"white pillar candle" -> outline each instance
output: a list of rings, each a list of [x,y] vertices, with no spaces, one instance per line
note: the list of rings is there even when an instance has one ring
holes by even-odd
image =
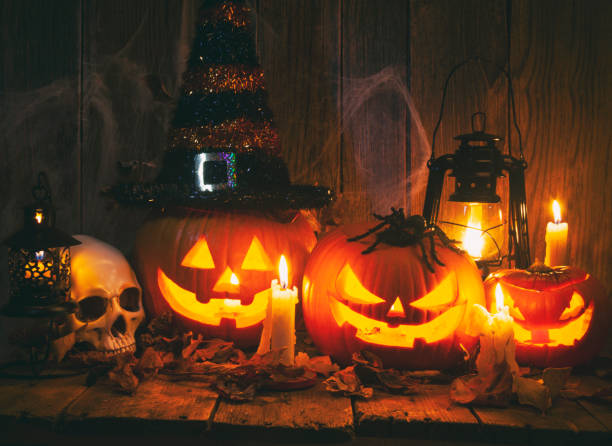
[[[294,285],[293,289],[283,288],[277,280],[273,280],[271,286],[272,290],[271,333],[271,338],[270,345],[272,351],[281,351],[280,362],[287,366],[292,366],[294,362],[295,334],[295,306],[298,302],[297,293],[297,289]]]
[[[560,207],[556,199],[553,203],[554,222],[548,222],[546,229],[546,233],[545,237],[546,247],[545,264],[552,266],[557,266],[568,265],[569,261],[567,249],[568,223],[564,222],[561,222],[561,216]]]
[[[272,280],[266,319],[264,322],[264,327],[259,347],[257,353],[261,355],[265,354],[271,351],[280,351],[280,363],[287,366],[294,366],[295,334],[295,306],[298,301],[297,292],[297,286],[290,289],[287,287],[288,279],[288,270],[285,258],[281,255],[281,260],[279,266],[279,273],[280,281],[276,279]]]
[[[493,374],[500,364],[506,362],[511,373],[518,374],[518,367],[515,357],[515,348],[513,324],[513,319],[510,315],[508,306],[504,306],[503,292],[498,282],[495,292],[497,313],[491,314],[481,305],[474,304],[466,334],[480,336],[480,351],[476,361],[476,366],[479,375]]]

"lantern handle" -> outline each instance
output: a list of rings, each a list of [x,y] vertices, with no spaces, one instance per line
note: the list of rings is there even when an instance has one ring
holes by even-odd
[[[452,68],[445,81],[442,97],[439,116],[433,132],[431,151],[431,156],[428,162],[428,166],[431,166],[435,157],[435,148],[436,136],[442,120],[446,96],[450,80],[459,69],[471,62],[484,62],[489,64],[498,69],[498,71],[504,74],[508,83],[508,94],[512,112],[513,123],[518,136],[520,157],[520,161],[524,162],[524,156],[523,152],[521,132],[517,122],[515,100],[512,85],[511,77],[507,70],[492,61],[476,56],[464,60]],[[508,146],[509,154],[512,155],[510,138],[508,139]]]
[[[38,181],[36,185],[32,187],[32,195],[35,200],[39,202],[46,202],[52,205],[52,200],[51,196],[50,185],[46,173],[41,171],[38,175]]]

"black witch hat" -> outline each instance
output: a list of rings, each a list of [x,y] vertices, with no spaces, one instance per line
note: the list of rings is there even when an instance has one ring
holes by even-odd
[[[113,187],[112,192],[117,200],[126,203],[159,206],[183,206],[195,208],[208,208],[297,209],[322,207],[332,199],[332,192],[324,187],[290,184],[288,168],[280,156],[280,143],[277,131],[272,122],[272,114],[267,104],[263,72],[258,63],[251,25],[251,9],[241,0],[205,0],[202,5],[187,69],[183,76],[182,95],[178,102],[161,171],[155,183],[123,183]]]

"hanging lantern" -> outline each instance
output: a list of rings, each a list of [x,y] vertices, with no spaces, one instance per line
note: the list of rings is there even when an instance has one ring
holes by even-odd
[[[520,131],[517,125],[510,76],[506,71],[498,67],[507,77],[509,85],[508,92],[514,123],[519,139],[520,158],[511,156],[511,146],[509,141],[509,153],[504,155],[496,145],[503,138],[486,132],[486,114],[479,112],[472,115],[472,132],[454,137],[461,142],[459,148],[453,153],[435,158],[434,153],[436,135],[442,119],[445,97],[449,81],[457,69],[475,59],[469,59],[456,66],[446,79],[439,118],[433,134],[432,145],[432,154],[428,164],[430,170],[426,192],[423,214],[429,225],[437,224],[452,239],[460,242],[460,246],[471,256],[486,275],[490,267],[500,267],[505,258],[512,265],[518,268],[527,268],[530,264],[524,172],[527,166],[523,156]],[[505,203],[497,192],[498,178],[504,178],[507,174],[508,198]],[[455,178],[455,190],[450,196],[443,194],[446,172]]]
[[[55,214],[45,173],[39,173],[38,184],[31,190],[36,202],[24,208],[24,227],[3,242],[8,246],[9,292],[9,303],[1,310],[5,315],[20,317],[50,316],[70,312],[72,304],[67,302],[70,288],[70,246],[80,244],[80,242],[54,227]]]

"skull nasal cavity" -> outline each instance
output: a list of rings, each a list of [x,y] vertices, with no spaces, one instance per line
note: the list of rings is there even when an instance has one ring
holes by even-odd
[[[119,334],[125,334],[127,328],[126,323],[124,318],[121,314],[113,324],[111,328],[111,333],[113,336],[117,336]]]

